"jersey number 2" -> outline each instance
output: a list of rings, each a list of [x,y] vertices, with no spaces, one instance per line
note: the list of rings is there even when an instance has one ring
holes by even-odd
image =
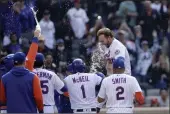
[[[83,84],[81,87],[83,98],[86,98],[85,89]]]
[[[124,92],[124,88],[120,86],[116,88],[116,91],[118,91],[116,95],[116,99],[119,100],[124,100],[124,97],[119,96],[122,95]]]
[[[42,92],[43,94],[47,94],[49,91],[48,85],[46,84],[48,84],[48,80],[41,80],[40,84],[41,83]]]

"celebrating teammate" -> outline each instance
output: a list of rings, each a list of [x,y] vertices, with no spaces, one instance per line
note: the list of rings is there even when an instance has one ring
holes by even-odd
[[[26,106],[29,104],[24,102],[25,101],[29,99],[31,96],[33,99],[33,96],[36,97],[36,96],[32,95],[30,91],[28,89],[30,86],[31,88],[33,84],[31,84],[26,86],[22,85],[24,83],[18,84],[22,86],[16,87],[19,82],[17,81],[11,80],[9,79],[13,77],[11,76],[9,76],[12,71],[7,74],[7,75],[2,77],[2,79],[0,88],[1,93],[0,95],[1,109],[1,113],[3,108],[3,112],[6,112],[4,107],[6,104],[6,102],[8,102],[7,105],[9,104],[7,112],[17,113],[22,112],[22,113],[26,112],[35,113],[35,110],[33,108],[34,107],[39,104],[42,104],[40,103],[34,104],[36,102],[31,100],[29,102],[33,104],[35,105],[31,108],[32,107]],[[33,70],[33,67],[35,58],[38,48],[38,40],[40,35],[40,31],[39,30],[35,30],[34,34],[34,38],[32,39],[32,43],[29,50],[27,57],[25,58],[24,59],[20,65],[21,65],[23,68],[22,63],[26,63],[24,64],[25,68],[26,68],[31,71]],[[5,74],[14,67],[14,61],[13,63],[14,55],[9,55],[3,59],[4,68],[8,69],[6,70],[1,74]],[[38,83],[38,79],[36,79],[36,76],[31,76],[29,78],[33,77],[32,78],[32,83],[36,82],[37,85]],[[19,91],[17,91],[16,92],[11,94],[10,91],[6,91],[9,90],[14,90],[14,88]],[[28,99],[23,99],[21,100],[22,96],[23,98],[26,94],[30,96],[28,97],[26,98]],[[7,81],[9,85],[10,84],[14,84],[16,86],[13,86],[7,87]],[[19,88],[21,87],[25,87],[24,92],[25,90],[25,94],[22,94],[23,88]],[[19,102],[22,102],[20,104],[21,106],[14,104],[17,102],[21,101]],[[20,53],[21,55],[25,55],[21,52]],[[42,108],[44,106],[37,106]],[[41,92],[37,93],[41,95]],[[18,96],[16,95],[15,97],[15,94],[18,94]],[[16,72],[16,68],[14,68],[15,70]],[[16,101],[15,103],[14,101],[15,99]],[[20,92],[22,93],[19,94],[19,92]],[[24,108],[29,107],[26,109]],[[19,61],[21,60],[16,60]],[[37,87],[32,87],[35,88]],[[9,96],[12,95],[14,96]],[[8,100],[11,99],[13,100]],[[12,109],[10,108],[13,107]],[[36,81],[34,81],[35,79]],[[10,101],[10,105],[9,103]],[[19,72],[19,69],[18,70]],[[20,95],[20,98],[19,96]],[[17,107],[18,106],[20,107]]]
[[[54,97],[54,90],[56,90],[59,92],[57,93],[63,94],[64,92],[65,96],[67,94],[67,90],[65,86],[64,85],[64,84],[57,75],[53,72],[42,68],[44,64],[44,59],[45,61],[43,54],[39,53],[37,53],[36,58],[35,64],[34,65],[34,69],[35,67],[34,71],[38,76],[40,80],[41,84],[42,91],[43,95],[44,111],[44,113],[54,113],[54,108],[55,104]]]
[[[103,78],[97,75],[98,74],[88,73],[84,73],[85,69],[85,65],[83,61],[80,59],[76,59],[72,62],[73,74],[68,76],[64,79],[64,80],[67,86],[69,94],[71,104],[71,108],[72,108],[74,113],[96,113],[97,101],[95,91],[95,87],[101,83],[102,79]]]
[[[102,83],[98,96],[98,101],[99,103],[103,102],[107,97],[106,106],[108,108],[107,113],[133,113],[133,109],[134,105],[133,104],[134,98],[135,96],[135,100],[140,104],[142,104],[144,103],[144,99],[141,88],[140,87],[136,79],[130,75],[124,74],[125,68],[124,62],[124,58],[123,57],[119,57],[113,61],[113,70],[114,74],[110,75],[111,76],[105,78]]]
[[[125,46],[119,41],[115,38],[112,36],[114,36],[111,30],[107,28],[103,28],[99,30],[97,34],[98,38],[99,38],[99,42],[103,45],[105,45],[107,47],[106,51],[105,56],[107,60],[107,64],[106,67],[107,71],[107,75],[109,75],[113,74],[112,59],[115,59],[121,56],[125,58],[125,73],[131,75],[131,68],[129,54]]]

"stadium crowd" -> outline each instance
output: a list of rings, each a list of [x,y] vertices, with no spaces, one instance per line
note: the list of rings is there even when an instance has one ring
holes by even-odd
[[[126,46],[130,55],[132,71],[132,75],[136,77],[145,93],[145,95],[149,95],[148,89],[156,90],[160,89],[160,94],[161,98],[153,98],[154,94],[150,94],[151,99],[150,106],[169,106],[167,88],[169,87],[170,73],[170,53],[169,49],[170,41],[170,1],[166,0],[143,1],[127,0],[57,0],[1,0],[0,5],[0,57],[1,58],[9,54],[21,51],[27,53],[36,23],[30,7],[34,7],[38,11],[37,15],[41,29],[42,35],[42,40],[39,41],[39,46],[38,51],[44,54],[46,59],[44,68],[55,71],[63,79],[66,75],[67,65],[75,58],[80,58],[86,61],[86,65],[89,66],[86,71],[89,71],[92,56],[93,52],[96,48],[97,40],[96,34],[98,30],[104,27],[107,27],[113,30],[115,37]],[[159,92],[157,92],[157,93],[159,97]]]

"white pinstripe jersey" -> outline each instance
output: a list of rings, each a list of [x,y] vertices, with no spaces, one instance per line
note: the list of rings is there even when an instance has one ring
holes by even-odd
[[[119,57],[124,57],[125,59],[125,74],[131,75],[131,70],[130,59],[129,54],[126,47],[119,41],[115,38],[114,37],[114,41],[113,39],[111,46],[110,44],[110,47],[105,49],[105,58],[109,60],[113,59],[117,59]],[[112,62],[107,62],[106,69],[107,67],[107,72],[109,75],[113,74],[113,69],[112,64],[113,66]]]
[[[57,90],[60,94],[64,93],[60,91],[62,87],[63,89],[64,85],[64,84],[57,75],[53,72],[45,69],[39,68],[36,69],[34,69],[34,74],[35,72],[38,76],[40,80],[41,84],[42,91],[43,95],[43,101],[44,105],[55,105],[54,96],[54,90]]]
[[[136,79],[136,78],[133,77],[129,75],[125,74],[114,74],[107,77],[105,78],[102,83],[98,96],[105,99],[107,98],[106,107],[109,108],[123,108],[134,107],[133,103],[135,92],[142,92],[142,91]]]
[[[95,92],[95,89],[96,85],[100,85],[102,78],[99,76],[93,73],[78,73],[74,74],[67,76],[64,80],[68,89],[71,104],[71,108],[73,109],[77,109],[92,108],[96,108],[97,106],[97,100]]]

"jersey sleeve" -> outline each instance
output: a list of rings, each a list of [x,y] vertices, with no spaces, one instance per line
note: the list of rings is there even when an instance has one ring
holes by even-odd
[[[56,89],[58,93],[62,94],[64,93],[60,90],[64,87],[64,82],[55,74],[53,79],[55,91]]]
[[[120,49],[121,47],[118,49],[119,48],[115,49],[114,54],[115,55],[114,59],[117,59],[119,57],[124,57],[125,59],[125,49],[124,48]]]
[[[6,97],[5,88],[2,80],[1,79],[0,86],[0,106],[2,106],[6,105]]]
[[[33,92],[36,104],[39,111],[43,111],[43,101],[42,92],[40,84],[40,81],[37,75],[35,75],[33,81]]]
[[[106,82],[105,78],[102,82],[100,90],[98,94],[98,97],[105,99],[106,97],[106,93],[105,80]]]
[[[33,68],[35,59],[38,49],[38,38],[34,37],[32,40],[32,43],[29,49],[29,51],[26,58],[26,68],[31,71],[33,71]]]
[[[141,88],[137,80],[135,80],[137,79],[133,77],[133,83],[131,83],[132,85],[132,89],[134,90],[132,90],[134,94],[137,92],[142,92]]]

